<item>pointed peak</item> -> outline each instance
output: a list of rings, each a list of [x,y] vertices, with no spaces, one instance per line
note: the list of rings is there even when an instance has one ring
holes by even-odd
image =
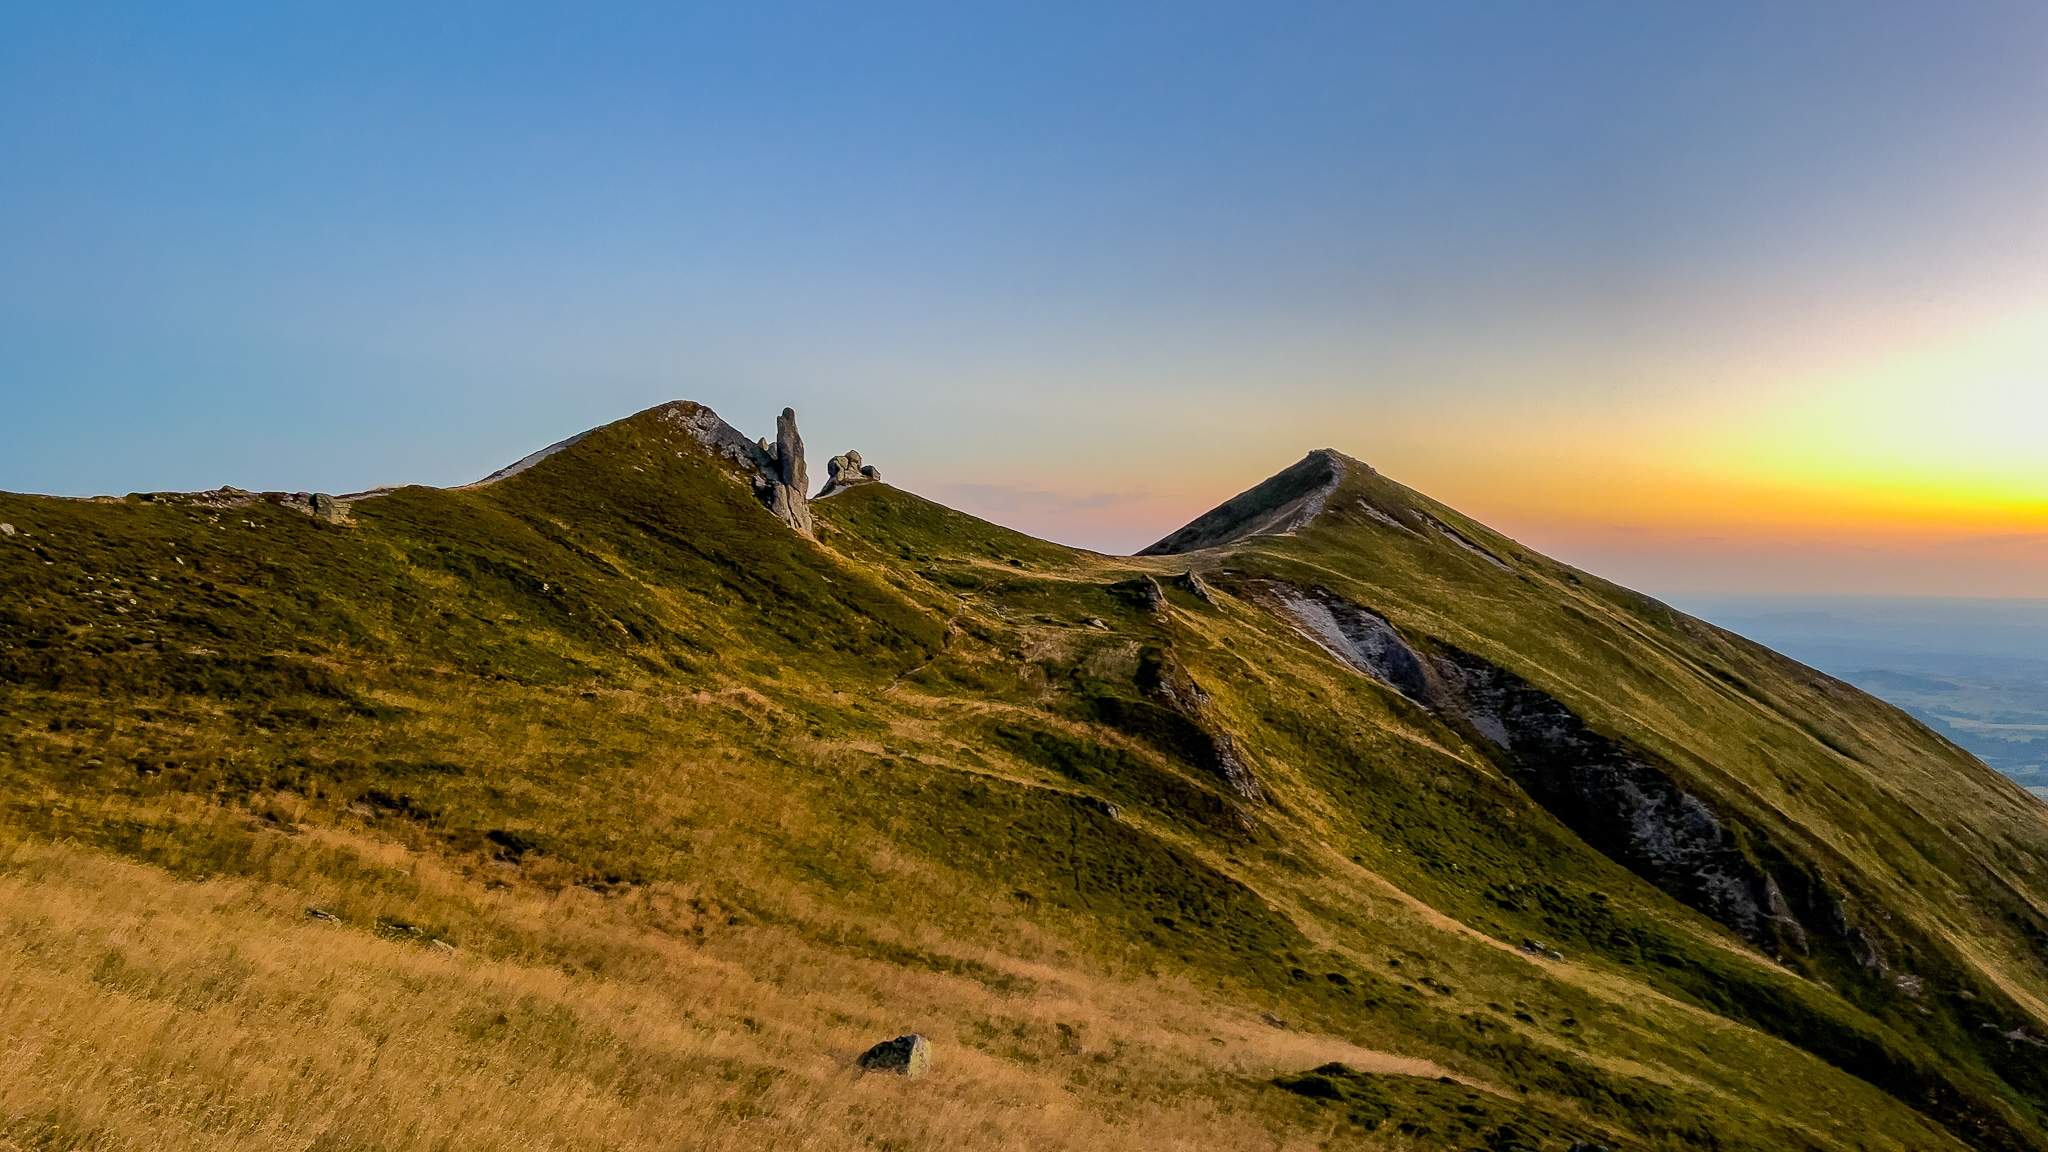
[[[1209,511],[1167,537],[1137,553],[1141,555],[1173,555],[1222,546],[1256,536],[1284,534],[1306,525],[1316,518],[1352,468],[1371,469],[1332,449],[1318,449],[1307,454],[1302,460]]]

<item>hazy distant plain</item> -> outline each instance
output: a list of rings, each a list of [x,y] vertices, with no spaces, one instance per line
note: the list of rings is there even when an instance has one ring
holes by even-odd
[[[1994,768],[2048,798],[2048,599],[2015,599],[1684,593],[1665,597],[1676,606],[1767,645],[1897,705]]]

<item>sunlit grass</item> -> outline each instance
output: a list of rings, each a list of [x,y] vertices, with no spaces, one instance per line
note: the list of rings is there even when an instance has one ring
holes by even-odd
[[[1930,1117],[1989,1117],[2029,1134],[2038,1069],[2004,1039],[2043,994],[2027,931],[2044,832],[2030,798],[1998,792],[1902,715],[1622,590],[1560,567],[1377,477],[1348,495],[1426,511],[1496,557],[1347,510],[1302,536],[1239,550],[1229,564],[1355,597],[1415,636],[1491,658],[1652,755],[1788,876],[1832,885],[1891,966],[1860,965],[1840,935],[1776,961],[1579,839],[1468,733],[1338,664],[1216,573],[1212,602],[1170,582],[1200,558],[1111,559],[1033,541],[877,485],[820,504],[821,547],[798,539],[658,427],[630,421],[496,489],[386,496],[335,527],[280,508],[0,501],[11,523],[0,612],[0,918],[6,951],[0,1138],[23,1148],[1222,1148],[1556,1146],[1583,1137],[1630,1149],[1960,1148]],[[938,1070],[918,1082],[857,1074],[859,1051],[908,1030],[934,1040]],[[1254,800],[1225,778],[1211,736],[1223,731],[1261,786]],[[1133,580],[1169,580],[1159,612]],[[1536,937],[1566,959],[1521,952]]]

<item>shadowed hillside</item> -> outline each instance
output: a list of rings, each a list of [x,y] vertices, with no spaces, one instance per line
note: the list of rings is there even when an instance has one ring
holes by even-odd
[[[727,1148],[2048,1149],[2048,808],[1896,709],[1765,649],[1531,551],[1333,451],[1320,451],[1134,558],[1100,557],[1004,530],[840,467],[830,498],[810,500],[793,416],[770,445],[680,402],[600,428],[475,486],[342,499],[223,492],[80,501],[0,494],[0,748],[0,969],[7,981],[0,1148]],[[934,1071],[914,1080],[859,1071],[868,1045],[913,1030],[933,1040]]]

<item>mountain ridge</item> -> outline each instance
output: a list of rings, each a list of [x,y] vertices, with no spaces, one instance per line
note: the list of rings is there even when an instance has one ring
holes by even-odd
[[[851,1110],[875,1141],[936,1148],[958,1137],[895,1119],[817,1059],[850,1027],[786,999],[847,962],[931,975],[907,997],[879,982],[829,1008],[847,1021],[913,1015],[977,1075],[943,1089],[989,1125],[994,1091],[1057,1091],[1077,1128],[983,1129],[975,1144],[1049,1146],[1208,1115],[1244,1142],[1322,1131],[1341,1146],[1500,1147],[2043,1148],[2048,829],[2040,804],[1897,710],[1754,644],[1536,553],[1332,450],[1320,450],[1131,558],[1041,542],[874,481],[810,503],[792,413],[772,452],[699,406],[678,401],[599,427],[461,489],[401,488],[350,503],[338,523],[286,499],[155,496],[91,505],[0,494],[7,598],[0,612],[11,876],[65,843],[184,876],[244,877],[262,892],[328,891],[370,971],[410,963],[382,920],[424,925],[460,951],[454,971],[563,962],[577,900],[598,900],[620,947],[742,963],[746,1019],[744,1051],[778,1089],[715,1091],[684,1108],[742,1143],[850,1132],[814,1109]],[[1272,1043],[1202,1037],[1201,1015],[1430,1062],[1464,1087],[1332,1066],[1239,1064]],[[1185,987],[1174,1030],[1032,1015],[1084,986],[1105,1005],[1154,1004],[1159,986]],[[657,1015],[654,975],[606,977],[586,979]],[[1062,1054],[1093,1026],[1115,1037],[1113,1063]],[[397,850],[430,887],[377,870]],[[759,948],[808,975],[785,988]],[[14,1089],[40,1100],[56,1090],[31,1075]],[[536,911],[492,912],[498,891]]]

